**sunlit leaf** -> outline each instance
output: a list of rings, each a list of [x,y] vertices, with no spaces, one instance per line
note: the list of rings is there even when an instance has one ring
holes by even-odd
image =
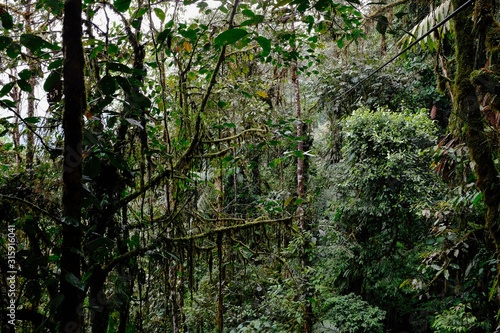
[[[256,94],[260,97],[264,98],[265,99],[269,98],[269,94],[268,96],[267,92],[260,90],[261,91],[257,91]]]
[[[162,9],[158,8],[154,8],[154,12],[155,14],[160,20],[162,22],[164,21],[166,16],[164,11]]]

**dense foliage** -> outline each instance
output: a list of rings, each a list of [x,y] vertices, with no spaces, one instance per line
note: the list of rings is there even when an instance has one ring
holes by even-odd
[[[9,0],[0,5],[0,213],[1,229],[0,300],[2,332],[296,332],[497,332],[500,324],[500,195],[498,75],[500,30],[494,1],[390,1],[386,3],[358,1],[196,1],[154,2],[138,0],[91,1]],[[418,43],[400,57],[397,52],[419,38]],[[432,25],[452,19],[437,30]]]

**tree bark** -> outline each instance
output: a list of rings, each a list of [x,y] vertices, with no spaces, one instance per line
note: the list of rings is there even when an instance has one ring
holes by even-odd
[[[494,1],[490,0],[476,1],[476,6],[473,11],[472,6],[458,14],[454,19],[456,41],[455,46],[456,70],[455,80],[453,85],[454,101],[454,110],[456,114],[456,130],[461,131],[461,135],[470,151],[470,156],[475,165],[476,185],[483,195],[486,208],[484,220],[486,230],[488,231],[496,253],[496,258],[500,259],[500,178],[495,165],[496,147],[488,133],[488,129],[484,118],[482,102],[484,98],[481,92],[481,80],[478,82],[478,75],[474,80],[474,71],[484,66],[488,58],[488,46],[486,42],[488,35],[497,29],[497,23],[493,20],[494,8]],[[453,0],[453,5],[456,9],[467,1],[461,0]],[[497,288],[497,301],[495,313],[500,306],[499,293]],[[500,264],[496,264],[498,273],[500,268]],[[500,278],[497,272],[496,280]],[[474,21],[470,19],[474,16]]]
[[[309,240],[310,226],[306,219],[304,208],[302,203],[306,196],[305,185],[305,156],[300,157],[300,155],[297,160],[297,193],[299,201],[297,208],[297,213],[299,221],[299,228],[303,236],[303,242],[301,250],[301,262],[304,270],[303,275],[303,286],[304,310],[304,333],[311,333],[313,329],[313,313],[311,300],[312,294],[310,290],[310,286],[307,268],[310,264],[309,256],[307,250],[309,247]],[[297,150],[303,155],[304,151],[304,144],[303,140],[304,132],[304,125],[302,121],[300,91],[300,84],[298,78],[297,60],[295,60],[292,65],[291,69],[292,73],[292,82],[294,89],[294,93],[296,117],[296,129],[299,140],[297,144]]]
[[[63,36],[64,67],[63,71],[64,83],[65,106],[63,118],[64,145],[63,191],[62,200],[63,214],[62,241],[59,284],[63,299],[56,314],[57,319],[60,324],[60,331],[67,332],[83,332],[83,292],[78,286],[81,275],[81,258],[80,258],[82,238],[81,230],[82,188],[82,141],[83,113],[85,108],[84,61],[83,48],[81,39],[82,35],[82,0],[67,0],[64,5]]]

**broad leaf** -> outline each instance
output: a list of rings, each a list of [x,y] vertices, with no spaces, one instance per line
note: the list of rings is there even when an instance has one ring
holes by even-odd
[[[113,6],[120,12],[125,12],[129,9],[131,2],[131,0],[114,0]]]
[[[4,96],[9,93],[14,86],[15,86],[16,82],[10,82],[3,86],[1,90],[0,91],[0,97]]]
[[[17,84],[21,90],[27,92],[31,92],[32,90],[32,86],[25,80],[21,79],[16,81],[17,83]]]
[[[262,49],[262,53],[260,55],[264,57],[268,56],[270,54],[271,48],[271,40],[261,36],[260,36],[256,38],[257,43],[258,42]]]
[[[58,47],[46,41],[40,37],[32,34],[22,34],[20,38],[20,43],[27,48],[32,52],[35,53],[35,54],[43,49],[49,49],[53,50],[58,49]]]
[[[13,42],[12,38],[4,36],[0,36],[0,51],[3,50]]]
[[[154,8],[155,15],[159,18],[162,23],[165,19],[165,13],[162,9],[158,8]]]
[[[66,275],[65,273],[65,280],[72,285],[77,288],[83,291],[84,291],[84,285],[75,275],[71,273],[67,273]]]
[[[48,76],[43,86],[44,91],[48,92],[53,90],[60,81],[61,79],[61,74],[60,72],[56,70],[57,71],[52,71]]]
[[[101,90],[105,95],[109,95],[113,94],[116,90],[117,89],[117,85],[116,81],[112,76],[108,75],[107,75],[103,77],[99,83],[99,86]]]
[[[0,15],[1,26],[5,29],[10,30],[8,29],[12,29],[14,25],[13,21],[13,17],[6,11],[3,11]]]
[[[7,55],[12,59],[16,58],[17,56],[21,54],[21,47],[18,43],[12,42],[14,43],[9,44],[6,51]]]
[[[214,42],[216,46],[228,45],[233,44],[244,37],[248,34],[247,30],[239,28],[234,28],[236,29],[230,29],[225,31],[221,33],[215,38]]]

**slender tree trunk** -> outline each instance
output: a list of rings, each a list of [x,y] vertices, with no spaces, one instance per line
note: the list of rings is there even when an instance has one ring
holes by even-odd
[[[305,157],[298,157],[297,162],[297,193],[299,200],[297,211],[299,222],[299,228],[303,236],[303,242],[301,252],[301,260],[304,271],[303,276],[303,296],[305,304],[304,307],[304,333],[311,333],[313,328],[313,314],[311,300],[310,302],[311,296],[309,279],[307,269],[310,263],[309,257],[307,251],[309,247],[309,238],[310,226],[306,218],[303,203],[306,197],[305,184]],[[302,121],[300,91],[300,84],[298,79],[297,60],[292,65],[292,83],[294,87],[294,93],[296,116],[296,124],[297,136],[299,139],[297,146],[297,150],[302,154],[304,153],[304,143],[303,139],[304,133],[304,125]]]
[[[83,325],[82,314],[84,294],[78,286],[81,275],[80,265],[82,261],[80,257],[82,238],[80,225],[81,221],[82,197],[82,142],[83,112],[85,108],[85,92],[83,71],[84,65],[84,58],[81,38],[82,34],[81,18],[82,12],[82,0],[66,0],[64,7],[63,34],[64,68],[63,72],[64,80],[65,107],[63,116],[64,146],[63,191],[62,199],[63,213],[62,242],[60,268],[60,292],[63,298],[57,312],[57,319],[60,323],[60,330],[66,332],[82,332]]]
[[[29,84],[31,88],[31,92],[28,92],[27,104],[27,116],[30,118],[35,116],[35,90],[36,80],[34,74],[36,70],[36,64],[34,58],[28,57],[28,66],[30,71],[32,72],[29,80]],[[34,141],[34,133],[28,129],[26,136],[26,143],[27,147],[26,152],[26,169],[32,169],[33,167],[35,144]],[[31,1],[27,1],[25,5],[26,9],[24,15],[27,33],[32,33],[32,5]],[[31,56],[31,51],[27,50],[28,56]]]

